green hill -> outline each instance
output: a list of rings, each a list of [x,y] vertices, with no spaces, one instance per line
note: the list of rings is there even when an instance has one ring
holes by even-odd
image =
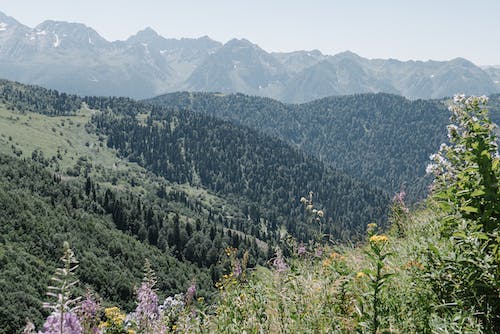
[[[425,169],[429,155],[436,151],[441,143],[446,142],[446,127],[448,123],[449,115],[443,102],[435,100],[416,100],[412,101],[400,96],[385,94],[362,94],[339,97],[330,97],[303,104],[286,104],[270,99],[236,94],[226,95],[206,93],[184,93],[171,93],[147,101],[155,105],[175,107],[211,115],[253,128],[278,137],[290,144],[357,179],[364,180],[392,194],[404,189],[408,194],[408,201],[413,202],[426,196],[430,179],[425,177]],[[491,117],[494,122],[500,122],[500,109],[496,108],[497,97],[492,96],[491,102],[492,106]]]

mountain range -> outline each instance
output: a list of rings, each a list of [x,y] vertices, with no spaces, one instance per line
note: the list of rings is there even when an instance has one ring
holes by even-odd
[[[208,37],[173,39],[164,38],[149,27],[123,41],[108,42],[93,29],[82,24],[47,20],[33,29],[0,12],[0,77],[83,95],[129,96],[135,98],[143,98],[180,90],[230,93],[235,92],[275,98],[287,102],[303,102],[334,95],[383,92],[401,95],[412,99],[446,97],[462,91],[467,94],[488,94],[500,92],[500,70],[495,67],[481,68],[466,59],[458,58],[447,61],[401,61],[393,59],[366,59],[348,51],[334,55],[326,55],[317,50],[280,53],[266,51],[246,39],[233,39],[224,44],[213,40]]]

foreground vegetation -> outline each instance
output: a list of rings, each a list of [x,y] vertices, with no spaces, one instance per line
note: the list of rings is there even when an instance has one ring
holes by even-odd
[[[69,247],[65,246],[63,260],[65,270],[56,271],[56,285],[50,290],[58,292],[47,306],[53,311],[45,323],[43,333],[272,333],[497,333],[500,328],[500,244],[498,219],[500,215],[500,159],[492,125],[484,109],[485,99],[457,96],[451,109],[453,124],[448,127],[450,144],[443,144],[428,167],[428,172],[434,175],[432,194],[420,208],[410,211],[404,203],[404,192],[394,196],[390,230],[382,231],[374,224],[367,224],[366,242],[355,248],[326,243],[322,230],[323,211],[314,207],[312,194],[300,200],[310,216],[309,223],[317,229],[317,238],[307,244],[297,242],[292,238],[285,237],[274,258],[265,266],[248,269],[248,252],[240,256],[234,248],[226,248],[226,255],[232,268],[217,284],[219,292],[215,304],[208,304],[198,297],[195,283],[183,294],[169,297],[161,304],[156,289],[157,280],[149,262],[146,262],[143,283],[136,288],[136,310],[127,315],[116,307],[102,308],[90,292],[81,303],[70,291],[77,272],[74,255]],[[28,323],[24,333],[33,333],[34,327]]]

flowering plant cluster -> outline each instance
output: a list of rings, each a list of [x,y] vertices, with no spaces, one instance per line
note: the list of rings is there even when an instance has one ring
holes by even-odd
[[[42,331],[36,332],[33,324],[29,321],[22,334],[156,334],[163,334],[175,331],[179,315],[195,300],[196,292],[196,286],[193,281],[185,294],[179,294],[173,297],[167,297],[162,305],[159,305],[159,298],[155,287],[156,283],[156,278],[149,262],[146,260],[143,283],[136,289],[137,303],[135,311],[127,315],[117,307],[101,308],[100,304],[91,292],[87,292],[84,299],[72,297],[73,289],[77,283],[74,272],[78,266],[73,252],[65,241],[64,246],[64,255],[61,259],[64,264],[63,268],[58,268],[52,280],[58,284],[49,287],[49,296],[55,298],[54,302],[45,303],[44,307],[53,310],[44,323]]]
[[[455,314],[457,305],[475,315],[483,322],[486,329],[500,328],[500,286],[500,228],[499,224],[500,214],[500,162],[497,139],[494,132],[495,126],[489,119],[486,107],[489,98],[483,97],[467,97],[458,94],[450,107],[452,124],[448,126],[449,144],[442,144],[438,153],[431,155],[432,163],[427,167],[427,171],[435,175],[432,196],[447,216],[442,219],[441,234],[445,240],[450,240],[453,251],[447,256],[436,252],[434,247],[430,249],[429,255],[432,265],[428,274],[430,284],[436,293],[445,302],[439,307],[451,314]]]

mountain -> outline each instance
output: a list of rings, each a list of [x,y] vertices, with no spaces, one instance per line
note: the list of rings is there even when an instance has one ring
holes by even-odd
[[[228,42],[218,50],[207,58],[192,74],[186,82],[188,90],[231,92],[237,91],[246,92],[259,95],[266,91],[272,91],[274,86],[288,80],[288,75],[286,69],[279,61],[256,45],[244,39],[240,40],[234,39]]]
[[[323,98],[303,104],[285,104],[275,100],[238,94],[223,95],[219,94],[183,92],[164,95],[147,101],[155,105],[174,107],[211,115],[253,128],[280,138],[357,179],[363,180],[394,194],[402,189],[409,193],[408,200],[413,201],[426,197],[429,180],[425,175],[425,168],[429,161],[429,155],[436,151],[440,144],[447,141],[446,130],[450,114],[446,108],[445,101],[437,100],[409,100],[404,97],[382,93]],[[490,114],[494,122],[500,122],[499,94],[490,97]]]
[[[105,95],[119,95],[135,97],[152,96],[165,91],[176,90],[202,60],[221,44],[205,37],[197,39],[168,40],[158,35],[150,28],[140,32],[126,41],[108,42],[92,29],[82,24],[51,21],[46,21],[31,29],[2,14],[0,20],[3,24],[0,33],[0,75],[5,78],[40,85],[70,93]]]
[[[343,52],[332,56],[322,54],[319,50],[270,53],[245,39],[234,39],[222,44],[207,37],[174,39],[164,38],[149,27],[123,41],[108,42],[92,29],[82,24],[51,21],[46,21],[34,28],[27,27],[0,12],[0,77],[83,95],[127,96],[135,98],[143,98],[181,90],[222,92],[227,93],[237,92],[274,98],[289,102],[299,103],[334,95],[382,92],[401,95],[411,98],[438,98],[451,96],[459,92],[470,94],[489,94],[499,92],[497,70],[493,68],[482,69],[464,59],[458,58],[448,61],[400,61],[392,59],[367,59],[350,52]]]
[[[493,82],[496,86],[497,87],[497,91],[500,91],[500,66],[489,66],[482,69],[490,76],[490,77]]]

